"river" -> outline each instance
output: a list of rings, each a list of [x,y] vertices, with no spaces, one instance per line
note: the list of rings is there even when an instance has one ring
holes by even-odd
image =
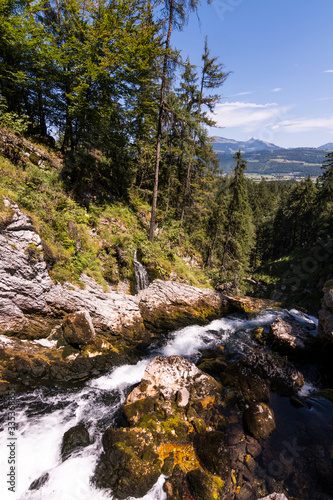
[[[8,401],[4,400],[0,403],[0,489],[2,500],[99,500],[110,498],[109,491],[98,490],[89,482],[102,449],[101,437],[107,427],[117,425],[120,409],[133,385],[139,382],[149,361],[156,355],[170,356],[175,354],[184,356],[195,362],[200,356],[200,351],[218,344],[225,346],[232,358],[236,359],[248,353],[254,346],[249,331],[258,326],[267,326],[273,322],[278,315],[286,317],[290,315],[302,322],[310,324],[315,328],[316,318],[305,316],[295,310],[289,311],[268,310],[249,320],[236,316],[232,316],[214,321],[206,326],[190,326],[169,334],[160,345],[153,345],[142,360],[135,365],[126,365],[115,368],[105,375],[90,381],[80,387],[64,389],[59,387],[43,388],[15,395],[17,428],[15,432],[15,492],[8,490],[7,475],[10,471],[8,460],[10,438],[8,434]],[[311,369],[306,376],[306,383],[300,394],[312,401],[302,415],[303,420],[315,419],[319,421],[322,429],[333,430],[332,420],[326,416],[331,415],[332,405],[327,409],[328,402],[318,404],[311,398],[311,394],[316,391],[317,373]],[[74,453],[65,462],[61,461],[61,444],[64,433],[80,422],[84,423],[88,429],[92,444]],[[272,402],[278,421],[281,415],[289,415],[289,420],[294,418],[290,406],[289,399],[273,397]],[[162,475],[154,488],[145,496],[143,500],[162,500],[166,498],[163,489],[164,478]],[[48,480],[39,490],[29,490],[30,484],[48,472]],[[273,438],[278,454],[280,445],[286,438],[283,430],[277,432]],[[268,468],[263,456],[262,466]]]

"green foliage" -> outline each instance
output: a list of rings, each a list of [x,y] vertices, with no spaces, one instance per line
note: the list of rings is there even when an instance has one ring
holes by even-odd
[[[0,95],[0,127],[3,127],[9,129],[14,132],[20,134],[25,133],[28,129],[29,124],[27,115],[20,116],[15,112],[8,112],[8,108],[3,98]]]

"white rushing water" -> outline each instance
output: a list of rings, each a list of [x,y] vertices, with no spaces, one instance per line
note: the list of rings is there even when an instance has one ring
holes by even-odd
[[[137,260],[137,250],[135,250],[134,255],[134,271],[136,286],[136,292],[138,292],[148,287],[149,285],[149,279],[147,271],[143,264]]]
[[[17,461],[16,492],[8,491],[7,476],[9,470],[8,457],[10,440],[7,427],[8,409],[4,403],[1,407],[0,422],[0,500],[99,500],[110,498],[110,492],[96,489],[90,482],[98,459],[102,451],[101,437],[106,428],[115,423],[114,419],[132,386],[140,381],[150,360],[154,355],[181,355],[193,360],[198,359],[200,350],[218,345],[226,345],[231,352],[246,354],[253,346],[249,331],[255,327],[269,325],[279,315],[290,314],[286,312],[272,310],[260,314],[252,320],[245,320],[235,316],[216,320],[205,326],[190,326],[169,334],[163,346],[152,348],[150,355],[135,365],[125,365],[114,369],[108,374],[90,381],[81,389],[65,389],[47,388],[16,396],[16,419],[18,426],[16,433],[16,453]],[[88,430],[92,444],[72,454],[64,463],[61,459],[61,445],[63,436],[66,431],[80,422],[84,423]],[[149,493],[145,496],[143,500],[162,500],[166,498],[163,488],[165,478],[161,476],[159,480]],[[48,472],[49,480],[39,490],[29,490],[29,485]],[[298,316],[294,310],[291,314]]]

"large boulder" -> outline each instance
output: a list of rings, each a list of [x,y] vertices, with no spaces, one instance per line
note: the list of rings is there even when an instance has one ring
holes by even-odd
[[[264,439],[271,435],[276,428],[275,420],[273,410],[263,403],[253,403],[247,408],[245,410],[243,415],[244,425],[246,429],[255,439]]]
[[[89,434],[86,428],[83,424],[79,424],[66,431],[63,437],[61,449],[61,454],[63,462],[69,457],[71,453],[81,448],[89,445],[90,441]]]
[[[94,479],[98,487],[111,488],[114,495],[121,499],[130,496],[143,496],[151,487],[161,473],[170,477],[166,485],[167,498],[174,499],[190,492],[206,491],[204,499],[213,500],[223,493],[225,485],[224,479],[229,475],[229,454],[223,433],[213,429],[212,416],[216,417],[221,399],[222,386],[214,379],[200,371],[194,364],[179,356],[155,357],[146,368],[142,381],[129,395],[123,407],[123,412],[130,426],[119,429],[108,428],[103,437],[103,446],[104,450],[96,469]]]
[[[155,280],[150,284],[148,288],[139,293],[140,301],[139,306],[142,317],[146,326],[157,331],[162,331],[173,330],[191,324],[203,324],[215,318],[221,317],[231,311],[230,302],[227,298],[220,293],[209,289],[202,289],[191,286],[170,281]]]
[[[162,398],[164,406],[171,412],[171,408],[174,403],[180,408],[184,408],[194,402],[215,400],[216,396],[222,391],[221,385],[212,377],[204,373],[191,363],[181,356],[172,356],[168,357],[156,356],[149,364],[146,369],[142,380],[139,386],[134,389],[129,395],[124,406],[124,411],[126,416],[131,423],[137,422],[145,413],[147,409],[141,415],[141,409],[143,408],[142,401],[149,402]]]
[[[94,341],[96,335],[95,331],[90,315],[88,311],[79,311],[68,315],[64,318],[62,326],[64,339],[65,339],[67,343],[73,346],[80,346],[86,345]]]
[[[270,329],[270,333],[269,335],[272,342],[272,347],[283,354],[290,354],[296,356],[300,355],[302,356],[306,353],[310,352],[316,345],[316,339],[309,331],[306,327],[295,321],[286,321],[278,316],[274,323],[271,324]]]
[[[270,354],[264,351],[255,351],[239,361],[239,366],[242,371],[249,370],[248,374],[255,374],[267,381],[271,384],[271,389],[275,392],[282,396],[291,396],[297,392],[304,384],[304,377],[289,361]]]

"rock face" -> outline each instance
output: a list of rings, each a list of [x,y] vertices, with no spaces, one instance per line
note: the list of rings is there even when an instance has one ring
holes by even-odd
[[[94,341],[96,335],[89,312],[87,311],[80,311],[68,315],[64,318],[62,326],[63,334],[64,338],[69,345],[82,347],[80,346],[86,345]]]
[[[299,355],[303,355],[315,347],[316,339],[307,329],[296,322],[288,322],[279,317],[278,317],[270,328],[270,338],[273,344],[272,347],[276,350],[284,354]]]
[[[193,323],[202,324],[207,322],[215,318],[220,317],[231,311],[229,300],[219,292],[207,289],[199,289],[191,286],[169,281],[165,282],[156,279],[148,288],[139,293],[140,301],[139,307],[142,317],[146,326],[156,331],[164,331],[176,329]]]
[[[45,320],[34,318],[33,314],[46,315],[50,310],[44,298],[54,285],[48,274],[42,255],[41,239],[35,231],[30,218],[23,214],[16,204],[11,204],[12,217],[4,230],[0,232],[0,333],[15,334],[25,331],[29,328],[32,333],[45,327]],[[9,201],[5,200],[6,204],[10,205]]]
[[[83,290],[69,284],[55,285],[49,276],[43,257],[43,250],[40,237],[35,231],[30,219],[20,210],[18,206],[7,201],[11,206],[13,213],[11,220],[0,233],[0,334],[13,335],[30,339],[47,337],[55,325],[59,324],[59,318],[68,313],[73,313],[84,309],[90,313],[96,333],[108,337],[124,335],[134,337],[146,332],[144,327],[136,298],[114,292],[104,293],[102,287],[98,285],[87,277],[81,276],[87,287]]]
[[[322,302],[322,308],[319,312],[318,337],[320,341],[325,344],[329,344],[332,348],[333,344],[333,286],[326,286],[324,289],[324,296]]]

